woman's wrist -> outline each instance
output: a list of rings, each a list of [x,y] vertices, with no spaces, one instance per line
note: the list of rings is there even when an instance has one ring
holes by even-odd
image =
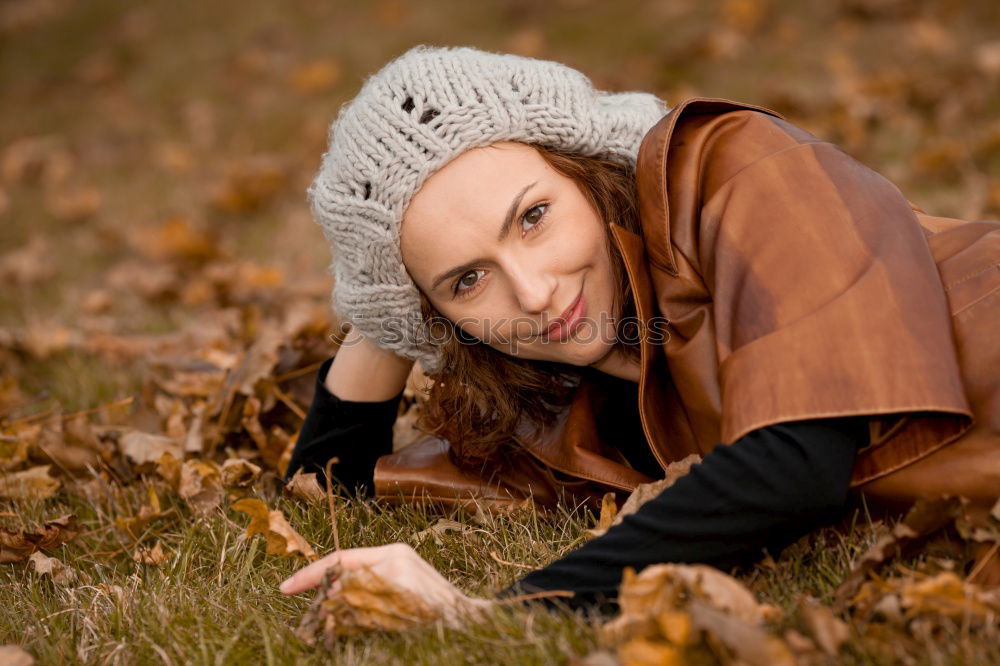
[[[343,342],[327,372],[323,385],[328,392],[342,400],[360,402],[377,402],[384,401],[399,395],[405,386],[414,362],[379,347],[365,338],[356,328],[352,328]]]

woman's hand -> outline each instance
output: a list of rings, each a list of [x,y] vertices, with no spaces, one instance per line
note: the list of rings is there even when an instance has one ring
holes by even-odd
[[[410,546],[402,543],[373,547],[366,547],[337,551],[304,567],[282,583],[279,589],[285,594],[295,594],[314,588],[320,584],[327,569],[337,564],[345,571],[366,568],[384,580],[422,600],[436,610],[440,611],[450,625],[456,626],[464,620],[478,618],[482,611],[494,605],[490,601],[471,598],[461,592],[443,577]],[[341,582],[335,581],[331,587],[336,593]]]

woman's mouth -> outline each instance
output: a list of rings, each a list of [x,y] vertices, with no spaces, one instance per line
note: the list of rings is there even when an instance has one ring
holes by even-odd
[[[558,318],[545,330],[545,335],[554,340],[563,340],[569,337],[581,323],[586,312],[586,302],[582,286],[580,292],[577,297]]]

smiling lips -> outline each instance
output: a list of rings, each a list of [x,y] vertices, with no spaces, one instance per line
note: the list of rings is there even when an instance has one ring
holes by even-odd
[[[582,288],[577,297],[563,313],[546,330],[546,334],[552,338],[558,340],[564,339],[570,335],[582,319],[585,312],[586,304]]]

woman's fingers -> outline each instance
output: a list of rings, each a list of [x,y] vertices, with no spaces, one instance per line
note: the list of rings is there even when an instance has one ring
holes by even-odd
[[[304,567],[281,583],[279,590],[283,593],[289,595],[297,594],[317,586],[321,583],[324,573],[333,565],[338,564],[345,569],[353,569],[363,566],[373,566],[387,557],[401,557],[413,552],[412,548],[404,544],[390,544],[376,547],[363,547],[339,551],[330,554]]]

